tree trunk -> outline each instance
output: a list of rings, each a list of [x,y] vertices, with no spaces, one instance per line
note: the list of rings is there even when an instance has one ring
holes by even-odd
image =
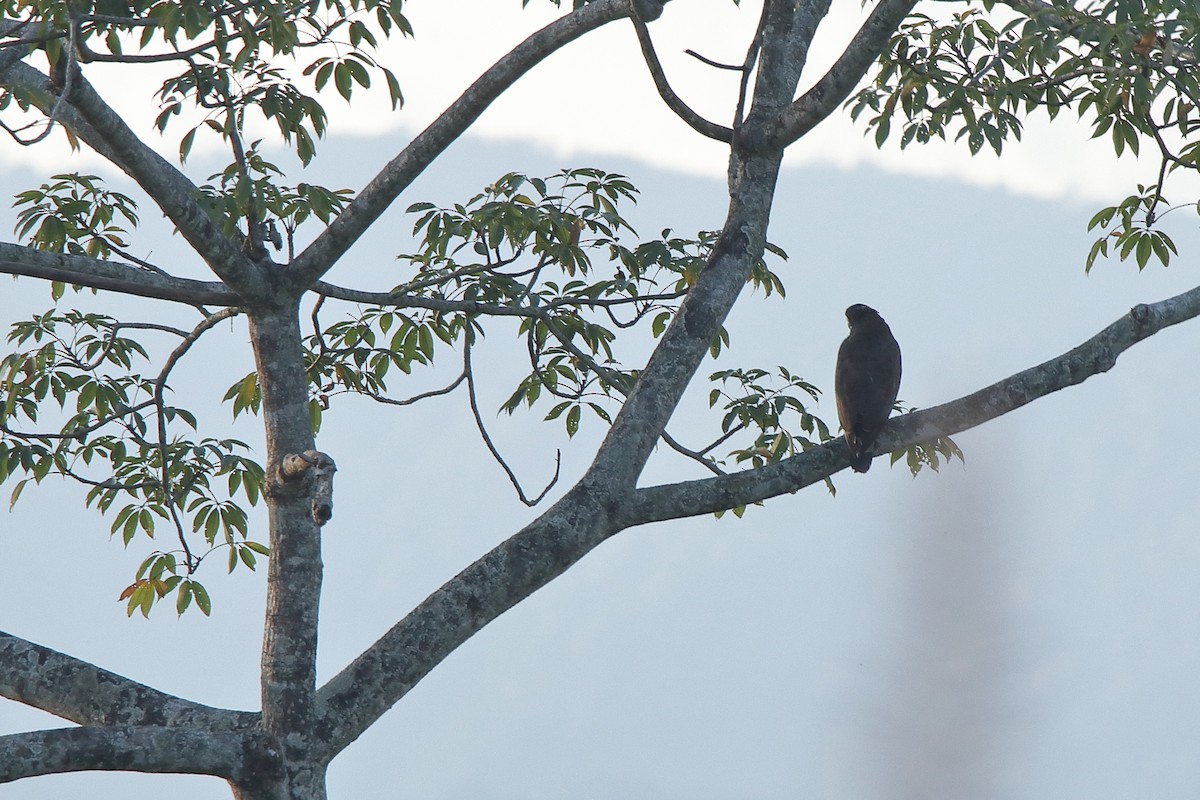
[[[325,764],[314,760],[314,723],[316,638],[322,571],[320,528],[312,516],[312,479],[307,473],[298,479],[286,480],[280,468],[286,455],[312,450],[314,442],[308,412],[308,381],[305,370],[297,302],[285,306],[250,311],[250,331],[262,396],[261,410],[266,436],[266,502],[269,513],[270,558],[262,666],[262,718],[265,731],[280,745],[284,774],[266,780],[259,785],[241,785],[234,793],[240,798],[286,798],[290,800],[325,800]]]

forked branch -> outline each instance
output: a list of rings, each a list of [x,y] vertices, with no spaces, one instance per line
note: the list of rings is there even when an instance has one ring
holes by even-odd
[[[633,16],[632,20],[643,56],[655,85],[664,103],[682,120],[700,134],[730,144],[732,140],[732,130],[712,122],[704,118],[688,106],[671,87],[655,50],[646,24],[639,18]]]

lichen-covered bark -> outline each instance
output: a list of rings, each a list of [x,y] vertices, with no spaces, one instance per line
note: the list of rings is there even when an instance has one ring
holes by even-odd
[[[278,756],[268,738],[258,733],[223,733],[174,727],[136,726],[106,726],[48,730],[0,736],[0,783],[35,776],[90,770],[202,774],[217,776],[235,782],[258,785],[263,778],[278,773]]]
[[[317,626],[322,573],[320,530],[312,515],[310,479],[286,480],[281,468],[287,456],[314,449],[308,411],[309,382],[305,370],[297,303],[289,302],[250,313],[250,333],[262,395],[261,413],[266,435],[268,521],[272,554],[267,572],[268,589],[261,676],[264,729],[278,742],[283,752],[286,796],[295,800],[319,800],[324,797],[324,765],[313,761],[312,735],[314,720]]]
[[[29,705],[81,725],[148,726],[190,726],[217,732],[249,731],[258,726],[258,714],[214,708],[173,696],[54,650],[0,631],[0,696]]]

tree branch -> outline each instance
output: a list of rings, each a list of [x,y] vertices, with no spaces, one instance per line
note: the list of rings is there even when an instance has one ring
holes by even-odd
[[[113,163],[117,163],[117,153],[92,125],[82,118],[70,104],[58,104],[53,87],[45,74],[19,60],[29,54],[18,48],[0,57],[0,86],[8,88],[22,88],[32,92],[33,101],[37,108],[48,116],[58,105],[55,118],[99,154]],[[15,53],[19,58],[11,58]]]
[[[237,732],[251,730],[258,725],[259,714],[210,707],[167,694],[59,652],[0,631],[0,696],[20,702],[82,725],[191,726],[215,732]]]
[[[438,589],[318,691],[319,717],[315,727],[321,734],[321,761],[327,762],[358,737],[448,655],[494,619],[558,576],[616,531],[611,522],[618,500],[604,501],[584,482],[574,487],[532,523],[496,547]]]
[[[55,113],[57,118],[90,146],[135,180],[150,196],[195,250],[222,280],[235,280],[240,288],[251,289],[254,284],[249,262],[234,243],[196,202],[198,188],[185,176],[138,138],[114,109],[107,105],[80,72],[72,75],[72,88],[65,104],[79,116],[65,114],[67,108],[61,108]],[[4,85],[19,84],[39,90],[34,101],[44,113],[50,113],[56,101],[53,87],[43,74],[25,64],[15,64],[0,74],[0,80]],[[73,123],[78,120],[87,123],[76,128]]]
[[[559,575],[619,529],[613,524],[686,386],[765,248],[765,231],[782,154],[781,150],[761,149],[761,133],[751,111],[747,144],[735,141],[730,213],[709,261],[662,338],[584,478],[537,519],[438,589],[318,692],[319,719],[317,723],[325,750],[321,760],[329,760],[358,736],[458,646],[508,609]],[[763,30],[763,54],[775,67],[774,79],[756,83],[755,102],[777,110],[791,101],[803,65],[782,55],[804,46],[817,24],[810,11],[768,1],[773,11]],[[606,5],[603,0],[585,9]]]
[[[705,119],[693,110],[680,98],[667,81],[662,65],[657,56],[646,24],[635,15],[632,20],[645,62],[661,98],[668,107],[687,124],[702,135],[727,143],[732,142],[732,130]]]
[[[1149,305],[1140,305],[1074,349],[955,401],[895,418],[887,426],[876,447],[877,454],[966,430],[1015,410],[1043,396],[1080,383],[1113,367],[1118,356],[1134,344],[1168,327],[1200,316],[1200,286],[1180,295]],[[803,453],[762,467],[720,477],[637,489],[630,502],[621,506],[619,528],[715,512],[793,492],[824,479],[850,465],[844,439],[840,437]]]
[[[730,204],[724,224],[705,266],[664,333],[600,447],[586,479],[620,494],[631,490],[686,388],[708,351],[712,341],[765,250],[766,236],[783,149],[771,143],[769,134],[777,123],[779,113],[794,97],[808,45],[828,4],[795,4],[768,0],[764,7],[759,54],[762,66],[754,88],[753,104],[734,141],[730,167]]]
[[[793,102],[782,116],[777,134],[778,141],[784,145],[796,141],[830,115],[846,99],[887,45],[890,37],[916,4],[915,0],[881,0],[833,66],[810,90]]]
[[[145,297],[195,305],[233,306],[239,303],[239,297],[220,282],[200,281],[176,277],[111,261],[69,254],[51,252],[0,241],[0,273],[38,278]]]
[[[485,72],[444,112],[378,173],[319,236],[293,260],[291,271],[295,279],[306,287],[320,278],[384,212],[410,183],[479,117],[488,106],[527,72],[557,50],[604,24],[636,13],[633,0],[598,0],[566,15],[531,35]]]
[[[217,776],[239,783],[260,779],[264,771],[278,770],[278,753],[262,733],[220,733],[176,728],[119,726],[115,727],[82,727],[37,731],[0,736],[0,783],[36,776],[89,770],[203,774]]]
[[[606,308],[674,300],[686,296],[686,291],[672,291],[653,294],[604,298],[578,297],[565,297],[538,305],[507,305],[469,300],[460,300],[392,292],[373,292],[341,287],[318,280],[311,289],[322,296],[355,303],[401,308],[418,308],[447,312],[460,312],[473,315],[530,317],[542,319],[549,319],[553,310],[565,307]]]

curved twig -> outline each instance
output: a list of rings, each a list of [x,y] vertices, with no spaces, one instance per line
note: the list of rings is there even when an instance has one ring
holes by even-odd
[[[468,330],[464,348],[464,374],[467,383],[469,403],[479,432],[488,450],[503,469],[514,487],[521,502],[527,506],[532,507],[542,500],[559,479],[561,463],[561,450],[556,450],[556,467],[552,479],[536,497],[531,500],[527,497],[517,478],[493,443],[485,428],[477,403],[474,385],[474,379],[471,367],[470,354],[472,343],[472,335]]]
[[[453,381],[445,387],[420,393],[404,399],[395,399],[371,393],[365,395],[380,403],[398,406],[407,406],[432,397],[448,394],[455,390],[469,376],[466,368],[463,372]]]
[[[685,54],[693,57],[705,64],[719,69],[739,72],[743,72],[743,65],[735,65],[722,63],[708,58],[691,49],[685,49]]]
[[[211,315],[198,324],[170,354],[155,381],[154,403],[157,411],[158,449],[160,461],[160,479],[164,500],[164,504],[173,522],[186,559],[186,565],[190,575],[199,563],[191,551],[171,490],[167,446],[167,423],[165,409],[165,397],[166,381],[174,367],[178,362],[204,333],[223,320],[231,318],[241,313],[238,308],[226,308]]]
[[[703,135],[730,144],[732,140],[732,130],[703,118],[686,104],[671,87],[656,53],[646,24],[635,15],[631,20],[634,26],[644,59],[661,98],[671,111],[692,128]],[[688,54],[697,55],[689,50]]]

